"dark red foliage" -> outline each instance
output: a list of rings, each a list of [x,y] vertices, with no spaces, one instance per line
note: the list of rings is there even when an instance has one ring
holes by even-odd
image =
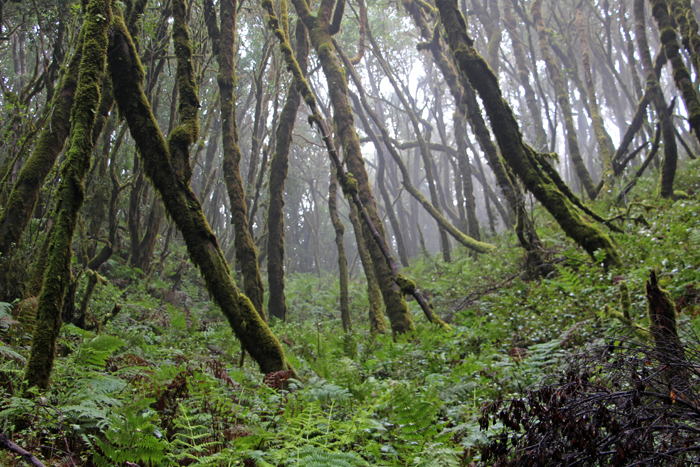
[[[523,398],[506,401],[499,399],[485,408],[479,421],[482,429],[487,429],[492,423],[501,422],[504,428],[481,448],[481,461],[484,466],[632,466],[651,465],[658,466],[699,465],[700,439],[700,373],[697,369],[700,364],[697,343],[683,346],[683,355],[662,353],[657,348],[623,338],[618,342],[577,357],[573,366],[555,382],[530,391]]]

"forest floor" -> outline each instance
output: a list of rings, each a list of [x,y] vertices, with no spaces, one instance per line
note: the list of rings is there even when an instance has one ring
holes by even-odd
[[[652,180],[643,180],[634,192],[634,200],[620,225],[626,233],[613,235],[625,267],[609,271],[567,240],[544,210],[534,209],[535,222],[556,270],[543,280],[522,279],[522,251],[510,233],[487,239],[499,247],[493,255],[474,257],[459,249],[450,265],[428,256],[415,259],[407,272],[431,299],[435,309],[453,327],[447,332],[427,323],[415,302],[409,302],[417,323],[416,333],[393,339],[391,335],[370,336],[368,329],[365,285],[359,278],[351,282],[353,332],[343,333],[338,310],[338,282],[333,276],[295,275],[288,278],[289,323],[271,323],[300,379],[288,381],[288,390],[278,389],[279,381],[271,378],[265,383],[251,357],[241,358],[241,348],[223,317],[209,299],[196,268],[187,270],[177,290],[167,277],[178,264],[174,259],[162,275],[147,282],[139,279],[141,273],[112,260],[103,274],[110,283],[98,287],[89,307],[99,320],[119,301],[123,311],[99,333],[63,326],[50,390],[39,395],[20,391],[19,386],[30,343],[28,331],[10,317],[14,306],[0,303],[0,427],[47,465],[257,466],[332,465],[460,466],[479,461],[479,447],[503,427],[497,423],[483,432],[478,421],[483,405],[499,397],[516,398],[567,368],[581,351],[615,340],[623,324],[606,316],[620,307],[619,283],[624,279],[630,290],[632,320],[645,326],[647,309],[644,285],[654,268],[677,307],[682,335],[700,331],[700,165],[695,161],[679,171],[676,186],[689,196],[672,202],[656,199]],[[593,209],[609,217],[622,212],[601,201]],[[7,452],[1,452],[0,465],[24,465]],[[185,248],[177,244],[171,258],[183,258]]]

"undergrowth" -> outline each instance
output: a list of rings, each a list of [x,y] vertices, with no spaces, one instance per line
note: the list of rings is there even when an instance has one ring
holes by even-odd
[[[601,254],[593,259],[565,239],[546,212],[535,210],[534,217],[555,271],[541,280],[524,280],[521,251],[512,233],[489,239],[499,247],[493,255],[475,257],[458,248],[450,265],[436,257],[416,258],[406,273],[416,280],[442,317],[453,325],[449,332],[428,324],[415,302],[409,302],[417,324],[415,333],[403,336],[369,335],[365,286],[359,277],[351,282],[353,332],[344,334],[338,313],[338,280],[298,274],[288,278],[289,322],[271,323],[299,377],[283,388],[264,383],[255,364],[245,357],[221,314],[209,300],[195,267],[185,271],[177,288],[168,277],[172,265],[146,283],[139,280],[141,273],[112,259],[102,271],[110,284],[96,288],[90,307],[99,322],[118,301],[124,309],[99,330],[86,331],[70,325],[62,327],[51,389],[44,393],[23,390],[20,384],[30,339],[14,304],[0,303],[0,429],[49,465],[234,466],[465,466],[479,461],[478,448],[503,427],[497,423],[482,431],[478,421],[481,408],[493,400],[516,398],[536,386],[554,381],[548,377],[567,367],[580,350],[603,345],[623,324],[607,317],[604,308],[619,308],[621,281],[629,286],[631,319],[643,326],[647,323],[643,283],[655,268],[687,326],[700,330],[700,210],[697,163],[679,174],[678,185],[690,197],[668,202],[655,198],[651,184],[640,183],[638,196],[624,213],[604,202],[594,207],[605,216],[624,215],[619,224],[625,232],[613,236],[626,266],[617,270],[604,270]],[[2,451],[0,465],[22,466],[19,459]],[[175,244],[176,263],[185,255]]]

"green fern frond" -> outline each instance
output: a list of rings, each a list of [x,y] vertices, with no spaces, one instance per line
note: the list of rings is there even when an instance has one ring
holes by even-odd
[[[359,456],[353,452],[327,451],[314,447],[306,446],[300,450],[296,456],[290,459],[289,465],[293,466],[316,467],[361,467],[368,466],[367,462]]]
[[[688,240],[691,245],[696,247],[700,247],[700,229],[696,228],[690,231]]]
[[[76,356],[76,363],[87,366],[103,367],[108,359],[114,351],[127,344],[121,338],[114,336],[102,334],[81,346],[80,350]]]
[[[95,444],[101,452],[95,452],[92,459],[98,467],[105,467],[123,464],[127,462],[136,463],[148,463],[164,467],[170,464],[166,456],[169,445],[160,433],[154,423],[158,416],[147,407],[154,401],[150,399],[140,399],[130,406],[126,407],[121,415],[113,414],[109,417],[110,427],[105,433],[105,440],[99,439],[95,440]]]
[[[21,355],[17,353],[9,347],[0,344],[0,357],[3,359],[14,360],[21,364],[26,364],[26,358]]]
[[[414,467],[459,467],[461,464],[460,459],[458,456],[459,452],[452,449],[441,447],[436,448],[431,446],[430,449],[424,450],[423,455],[414,460]]]
[[[560,276],[560,280],[556,282],[567,292],[574,293],[581,288],[583,283],[581,278],[578,273],[570,268],[566,267],[559,268]]]
[[[430,439],[438,433],[437,414],[440,404],[438,400],[427,399],[421,398],[407,387],[403,386],[394,390],[393,396],[391,402],[393,408],[393,412],[390,418],[391,422],[397,426],[401,434],[400,436],[407,441],[424,441]]]

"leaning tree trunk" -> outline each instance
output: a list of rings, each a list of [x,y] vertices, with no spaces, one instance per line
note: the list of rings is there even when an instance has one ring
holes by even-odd
[[[677,159],[677,147],[670,113],[666,104],[662,89],[657,78],[652,62],[646,37],[646,26],[644,4],[644,0],[634,0],[635,36],[638,44],[641,60],[646,78],[646,84],[647,92],[656,110],[662,132],[662,139],[664,147],[664,161],[662,167],[660,183],[660,195],[665,198],[673,197],[673,188]]]
[[[62,150],[71,128],[70,117],[77,87],[79,68],[81,62],[84,38],[81,32],[76,46],[76,50],[70,61],[52,102],[51,120],[43,129],[38,139],[32,154],[23,167],[14,185],[4,209],[0,215],[0,254],[7,255],[13,245],[18,243],[31,217],[38,199],[40,189],[46,177],[53,167],[57,157]]]
[[[310,41],[317,53],[319,61],[328,82],[329,95],[334,111],[334,119],[344,151],[344,158],[348,171],[352,173],[357,185],[357,193],[371,221],[380,237],[385,240],[386,234],[379,216],[362,155],[358,136],[355,129],[353,115],[348,101],[347,84],[344,73],[334,54],[331,33],[331,17],[332,1],[323,0],[316,15],[312,14],[307,3],[303,0],[293,0],[295,9],[310,33]],[[370,227],[363,222],[363,232],[394,333],[399,334],[409,332],[414,328],[412,316],[387,264],[382,251],[373,239]]]
[[[235,105],[234,90],[236,79],[234,64],[236,12],[236,2],[222,2],[221,27],[217,32],[215,20],[208,22],[209,30],[213,42],[217,42],[212,49],[217,52],[219,68],[217,79],[220,96],[223,151],[223,173],[230,202],[231,218],[235,231],[234,241],[237,261],[241,264],[245,293],[263,320],[267,320],[264,310],[264,288],[258,265],[257,251],[248,226],[245,191],[240,171],[241,152],[238,143],[238,134],[235,116]],[[213,7],[209,4],[208,9],[213,14]]]
[[[192,260],[200,269],[207,289],[228,320],[235,334],[247,351],[265,373],[280,371],[289,369],[282,347],[247,297],[236,288],[217,239],[206,221],[201,205],[189,185],[187,158],[177,161],[169,149],[154,117],[142,88],[144,73],[133,43],[121,17],[117,14],[112,25],[113,34],[108,54],[109,68],[120,113],[125,117],[143,160],[144,170],[163,200],[166,210],[182,234]],[[222,16],[228,21],[234,20],[230,10],[236,8],[231,0],[222,1],[222,6],[228,13]],[[190,135],[180,134],[184,143],[193,140]],[[185,146],[178,150],[179,156],[188,155]],[[171,135],[170,141],[176,144],[182,141]]]
[[[86,9],[86,15],[83,27],[83,47],[74,105],[71,112],[71,146],[61,172],[61,180],[56,199],[54,231],[49,246],[49,260],[37,310],[35,327],[30,355],[25,374],[28,385],[44,389],[48,387],[55,354],[55,345],[61,326],[61,313],[63,297],[70,276],[71,245],[79,211],[84,201],[84,190],[83,181],[90,166],[91,153],[93,148],[92,132],[100,96],[101,76],[104,70],[108,39],[107,34],[111,16],[111,3],[107,0],[91,0]]]
[[[525,186],[552,215],[566,233],[592,256],[600,249],[606,253],[605,265],[616,266],[621,265],[620,257],[608,236],[581,216],[570,200],[559,188],[541,166],[546,162],[541,156],[523,142],[522,135],[512,110],[503,98],[497,79],[486,62],[476,51],[473,46],[473,40],[468,36],[465,21],[458,9],[456,0],[438,0],[437,5],[449,44],[459,69],[465,74],[474,88],[480,95],[486,111],[492,123],[492,129],[505,160],[521,180]]]

